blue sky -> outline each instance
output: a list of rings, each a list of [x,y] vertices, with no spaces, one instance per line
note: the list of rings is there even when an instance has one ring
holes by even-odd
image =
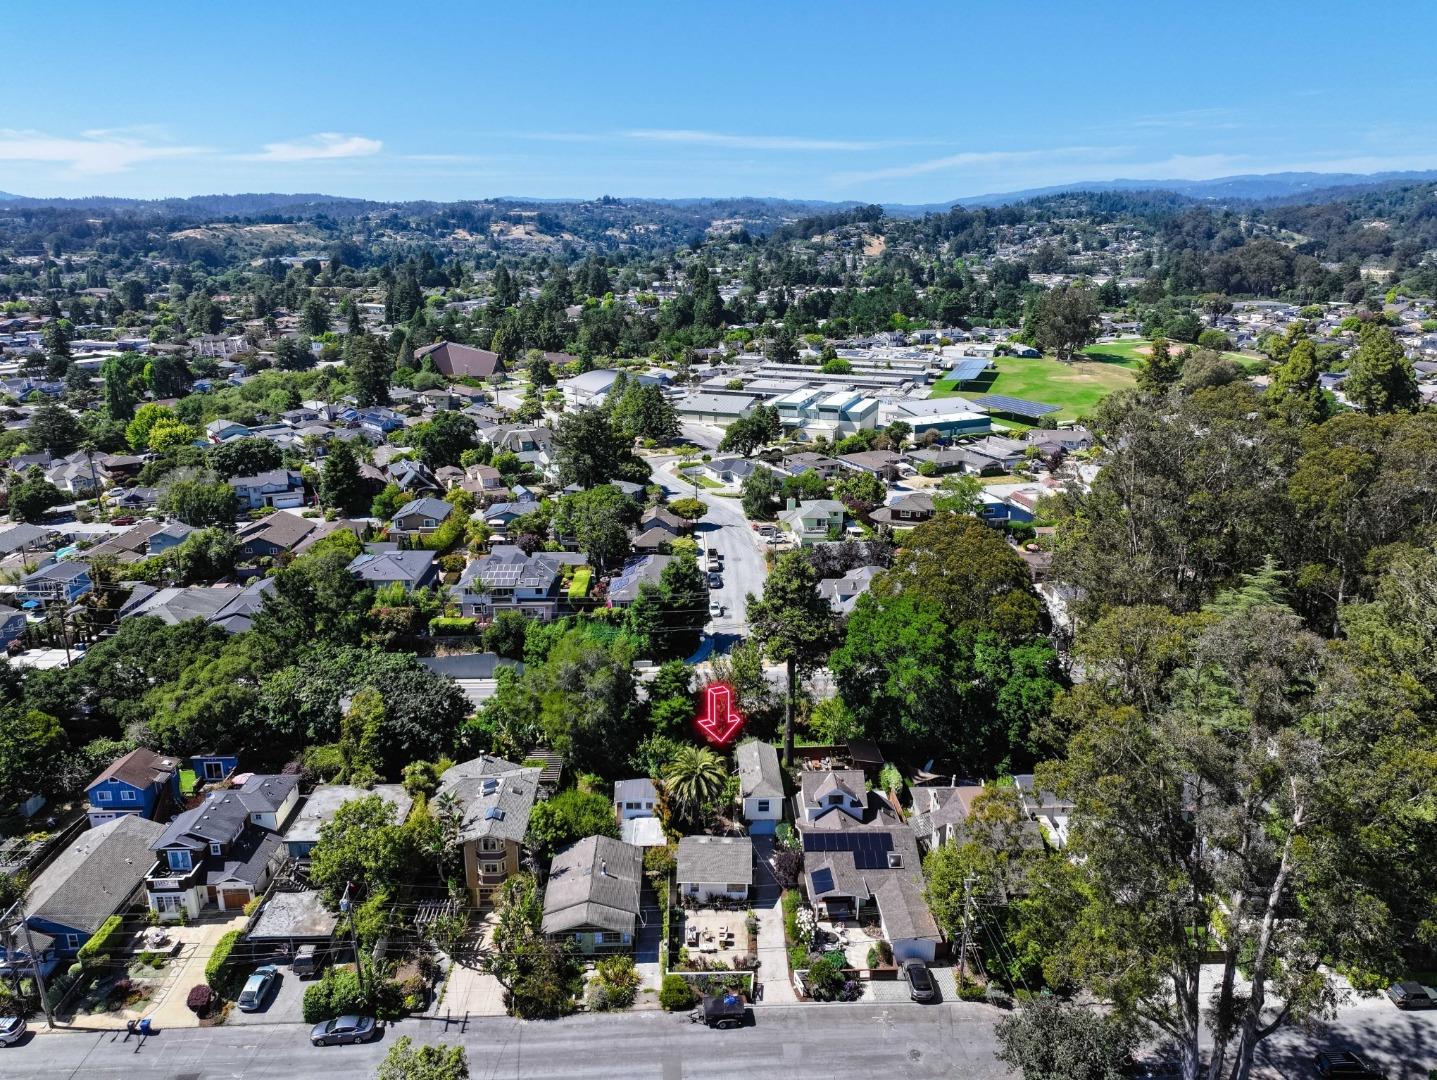
[[[494,3],[252,2],[240,4],[13,0],[0,17],[7,49],[0,73],[0,190],[29,195],[109,194],[145,197],[243,191],[311,191],[378,198],[763,195],[838,200],[924,202],[1089,179],[1188,178],[1289,170],[1354,171],[1437,168],[1437,65],[1430,63],[1431,1],[1390,0],[1377,9],[1336,2],[993,2],[727,2]]]

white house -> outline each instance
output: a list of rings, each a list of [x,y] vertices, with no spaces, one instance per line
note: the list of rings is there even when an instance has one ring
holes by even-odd
[[[738,746],[735,752],[743,814],[751,835],[765,835],[773,833],[783,816],[784,796],[781,768],[775,746],[759,740],[751,740]]]
[[[749,837],[713,836],[686,836],[678,843],[676,879],[681,894],[704,902],[717,898],[736,900],[746,899],[753,884],[753,843]]]

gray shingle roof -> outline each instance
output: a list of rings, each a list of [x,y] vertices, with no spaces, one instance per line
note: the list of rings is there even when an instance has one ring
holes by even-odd
[[[749,837],[687,836],[680,840],[677,852],[677,881],[681,883],[725,883],[751,885],[753,881],[753,843]]]
[[[163,831],[163,825],[137,815],[126,815],[85,831],[39,875],[29,889],[26,904],[30,915],[93,934],[105,920],[117,911],[144,879],[154,860],[150,847]]]
[[[544,899],[543,931],[547,934],[570,933],[588,927],[622,933],[633,933],[640,908],[642,869],[642,849],[608,837],[595,836],[583,839],[556,855],[552,862]]]
[[[653,802],[657,800],[657,793],[653,780],[646,778],[639,778],[617,781],[614,786],[614,802],[618,804],[628,802]]]
[[[493,838],[522,843],[526,837],[529,818],[537,792],[540,769],[523,767],[496,757],[483,755],[454,766],[441,775],[440,794],[452,794],[464,813],[458,835],[465,841],[484,838]]]
[[[783,798],[782,774],[776,749],[772,745],[760,740],[752,740],[738,745],[735,756],[740,783],[740,793],[742,798],[755,797]]]

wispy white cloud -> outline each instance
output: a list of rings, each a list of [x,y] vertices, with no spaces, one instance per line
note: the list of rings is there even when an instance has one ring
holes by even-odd
[[[204,148],[160,143],[137,134],[137,129],[97,129],[83,132],[76,137],[56,136],[29,130],[0,129],[0,162],[48,164],[61,166],[66,172],[75,175],[100,175],[124,172],[138,164],[161,159],[193,156],[207,152]]]
[[[643,129],[624,132],[624,136],[629,139],[676,144],[702,145],[747,150],[797,151],[861,151],[879,149],[892,144],[865,140],[831,139],[790,136],[734,134],[688,129]]]
[[[378,153],[383,147],[382,141],[362,136],[329,132],[324,132],[297,139],[264,144],[262,152],[239,156],[246,160],[273,162],[302,162],[341,159],[370,156]]]
[[[1128,122],[1130,126],[1138,128],[1177,130],[1229,130],[1243,126],[1235,119],[1236,114],[1233,109],[1221,107],[1209,107],[1182,110],[1139,117]]]
[[[1062,147],[1053,149],[1009,151],[966,151],[922,161],[870,170],[839,173],[832,178],[833,182],[842,185],[858,185],[881,180],[903,179],[935,173],[974,170],[990,171],[1055,159],[1065,160],[1075,158],[1114,158],[1125,152],[1125,147]]]

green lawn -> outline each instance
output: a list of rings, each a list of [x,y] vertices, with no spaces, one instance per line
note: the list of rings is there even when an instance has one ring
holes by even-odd
[[[591,567],[583,566],[577,569],[569,586],[567,597],[571,601],[585,598],[588,594],[592,573]]]
[[[943,380],[935,385],[932,397],[999,394],[1056,405],[1060,410],[1054,419],[1075,420],[1090,411],[1103,398],[1114,391],[1134,384],[1136,357],[1126,360],[1091,359],[1065,364],[1050,358],[1027,359],[999,356],[995,361],[996,373],[990,372],[960,389],[950,380]],[[1002,423],[1023,427],[1005,419]]]
[[[1151,345],[1149,341],[1142,339],[1123,339],[1088,346],[1082,351],[1085,355],[1101,362],[1118,364],[1136,369],[1140,361],[1146,358],[1145,350]],[[1261,355],[1228,351],[1222,355],[1238,363],[1249,374],[1262,373],[1267,367],[1267,361]],[[1194,347],[1173,343],[1173,349],[1185,349]]]

